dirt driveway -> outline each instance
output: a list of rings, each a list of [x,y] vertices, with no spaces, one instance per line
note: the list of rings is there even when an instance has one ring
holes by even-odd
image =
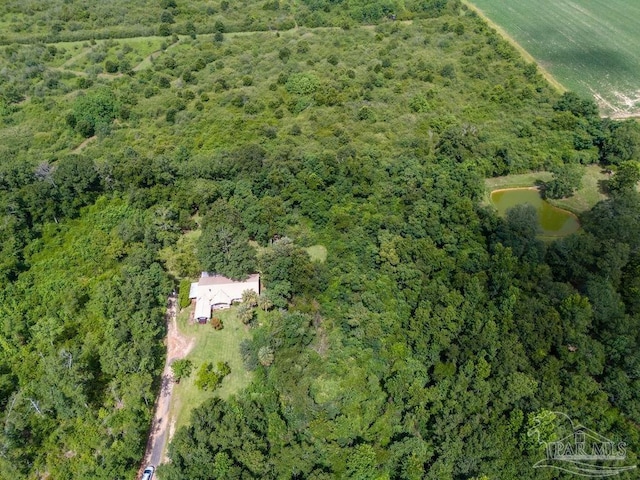
[[[177,295],[171,295],[168,300],[167,312],[165,317],[167,322],[167,358],[163,372],[160,392],[156,402],[155,413],[140,474],[145,467],[150,464],[156,466],[166,461],[166,446],[170,437],[170,426],[169,411],[173,390],[174,383],[170,366],[174,360],[184,358],[194,346],[194,340],[183,336],[178,331],[176,318],[177,312]]]

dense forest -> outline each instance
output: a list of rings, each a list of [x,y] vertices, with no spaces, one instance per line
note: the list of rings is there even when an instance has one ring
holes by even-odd
[[[259,270],[274,308],[240,348],[255,381],[230,400],[213,399],[195,410],[190,425],[177,431],[169,448],[170,462],[157,471],[162,480],[255,478],[456,479],[566,478],[558,471],[531,468],[545,453],[527,432],[551,411],[565,412],[606,436],[627,442],[627,464],[635,464],[640,450],[640,216],[640,124],[601,119],[593,101],[559,93],[501,37],[456,0],[312,0],[219,2],[162,0],[71,2],[51,0],[40,2],[4,2],[0,9],[3,28],[0,72],[0,478],[106,479],[133,478],[142,458],[163,362],[165,298],[180,281],[207,267],[236,278]],[[575,167],[595,163],[617,172],[606,186],[609,198],[582,215],[580,232],[553,242],[541,242],[527,209],[514,209],[503,219],[483,201],[485,177],[541,170],[557,171],[554,186],[560,194]],[[328,249],[325,263],[312,262],[302,247],[320,244]],[[203,231],[196,244],[180,240],[195,228]],[[171,264],[162,259],[165,250],[173,251]],[[269,361],[258,361],[260,351],[270,353]]]

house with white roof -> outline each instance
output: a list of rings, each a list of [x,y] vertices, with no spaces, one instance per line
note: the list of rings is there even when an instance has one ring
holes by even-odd
[[[232,303],[241,301],[243,292],[247,290],[252,290],[259,294],[260,292],[260,279],[259,274],[253,274],[243,281],[235,281],[223,276],[219,275],[203,272],[199,280],[191,284],[189,297],[195,300],[195,307],[194,318],[201,322],[207,322],[211,317],[211,310],[229,308]]]

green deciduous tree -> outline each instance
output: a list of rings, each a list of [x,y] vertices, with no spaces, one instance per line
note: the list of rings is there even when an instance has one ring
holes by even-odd
[[[602,127],[602,133],[600,137],[596,139],[596,143],[599,147],[600,159],[604,164],[612,164],[616,165],[629,160],[640,160],[640,125],[635,120],[629,120],[621,122],[604,120]]]
[[[112,91],[107,88],[102,88],[83,95],[79,95],[75,100],[71,115],[68,118],[68,123],[82,135],[89,138],[102,128],[108,127],[116,115],[118,103]]]
[[[586,117],[588,118],[597,117],[598,113],[598,108],[593,100],[580,97],[575,92],[565,92],[555,104],[553,108],[558,111],[568,111],[577,117]]]
[[[610,191],[615,192],[621,191],[629,189],[634,189],[640,181],[640,162],[636,161],[626,161],[621,163],[616,170],[614,175],[608,183],[608,187]]]
[[[553,179],[544,185],[544,193],[547,197],[555,199],[572,196],[582,185],[582,177],[584,173],[583,167],[581,165],[573,164],[563,164],[552,168]]]
[[[158,27],[158,35],[167,37],[171,35],[172,32],[171,27],[168,23],[161,23]]]
[[[78,214],[79,208],[93,203],[102,189],[98,172],[94,162],[88,157],[81,155],[70,155],[60,159],[57,164],[52,177],[59,193],[60,203],[60,210],[65,216],[73,217]]]
[[[191,375],[193,369],[193,365],[191,361],[187,359],[179,359],[174,361],[171,365],[172,372],[176,382],[180,382],[182,379],[187,378]]]
[[[195,382],[195,384],[199,389],[204,390],[209,390],[213,391],[218,387],[222,379],[221,379],[220,375],[216,372],[212,363],[203,363],[198,370]]]
[[[245,233],[236,226],[230,223],[204,222],[202,234],[197,243],[197,256],[204,270],[223,275],[236,280],[244,279],[255,270],[255,249],[248,244],[248,239]]]
[[[318,77],[316,75],[308,73],[297,73],[289,76],[285,86],[290,93],[301,95],[308,95],[314,93],[319,88],[320,84]]]
[[[198,370],[195,385],[202,390],[210,390],[212,391],[218,388],[223,379],[231,372],[229,365],[225,362],[219,362],[215,369],[213,363],[203,363]]]

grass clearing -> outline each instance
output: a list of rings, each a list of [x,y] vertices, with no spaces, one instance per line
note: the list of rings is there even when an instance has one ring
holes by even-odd
[[[76,42],[71,49],[73,56],[65,55],[66,60],[61,66],[65,69],[73,72],[100,71],[106,60],[117,63],[128,62],[129,66],[138,70],[142,68],[148,68],[153,66],[149,56],[153,54],[160,55],[163,43],[166,47],[168,40],[164,37],[151,36],[126,39],[96,41],[93,45],[88,42]],[[82,46],[78,50],[78,45]]]
[[[221,330],[215,330],[210,324],[204,325],[190,322],[189,317],[193,306],[181,311],[177,318],[178,328],[181,334],[195,339],[195,345],[186,358],[193,362],[193,371],[190,377],[175,385],[170,412],[171,418],[175,419],[175,429],[188,424],[191,412],[196,407],[200,405],[206,400],[217,396],[224,399],[238,392],[249,384],[253,375],[244,368],[240,353],[239,346],[242,341],[251,337],[250,330],[235,318],[235,308],[217,312],[216,316],[222,320],[225,327]],[[228,362],[232,372],[223,380],[221,386],[213,392],[207,391],[202,391],[195,386],[196,372],[202,363],[209,362],[215,363],[222,361]]]
[[[552,172],[542,171],[540,172],[533,172],[522,174],[517,174],[491,178],[485,180],[485,184],[488,190],[490,191],[498,189],[511,188],[526,187],[535,185],[537,181],[549,181],[552,177]]]
[[[468,2],[502,29],[534,58],[546,70],[565,87],[582,95],[594,98],[605,115],[618,118],[640,115],[640,31],[637,27],[637,20],[640,16],[640,3],[635,0],[620,0],[577,2],[570,0],[541,0],[534,2],[519,1],[506,3],[501,0],[473,0]]]
[[[596,165],[585,167],[585,173],[582,179],[582,187],[571,197],[566,199],[550,200],[550,203],[561,208],[577,213],[588,211],[599,202],[608,197],[602,191],[601,182],[610,178],[606,173],[603,173],[602,168]]]
[[[547,201],[553,205],[577,214],[589,210],[600,201],[608,198],[602,191],[601,182],[609,178],[598,165],[591,165],[584,168],[584,175],[582,179],[582,187],[571,197],[564,199],[547,199]],[[534,172],[490,178],[485,180],[486,191],[484,202],[487,206],[490,202],[489,195],[493,190],[511,188],[527,187],[534,186],[539,182],[545,182],[551,180],[553,176],[551,172],[546,171]]]
[[[315,245],[305,248],[305,249],[309,255],[312,261],[323,263],[327,260],[327,250],[325,246],[319,244]]]

